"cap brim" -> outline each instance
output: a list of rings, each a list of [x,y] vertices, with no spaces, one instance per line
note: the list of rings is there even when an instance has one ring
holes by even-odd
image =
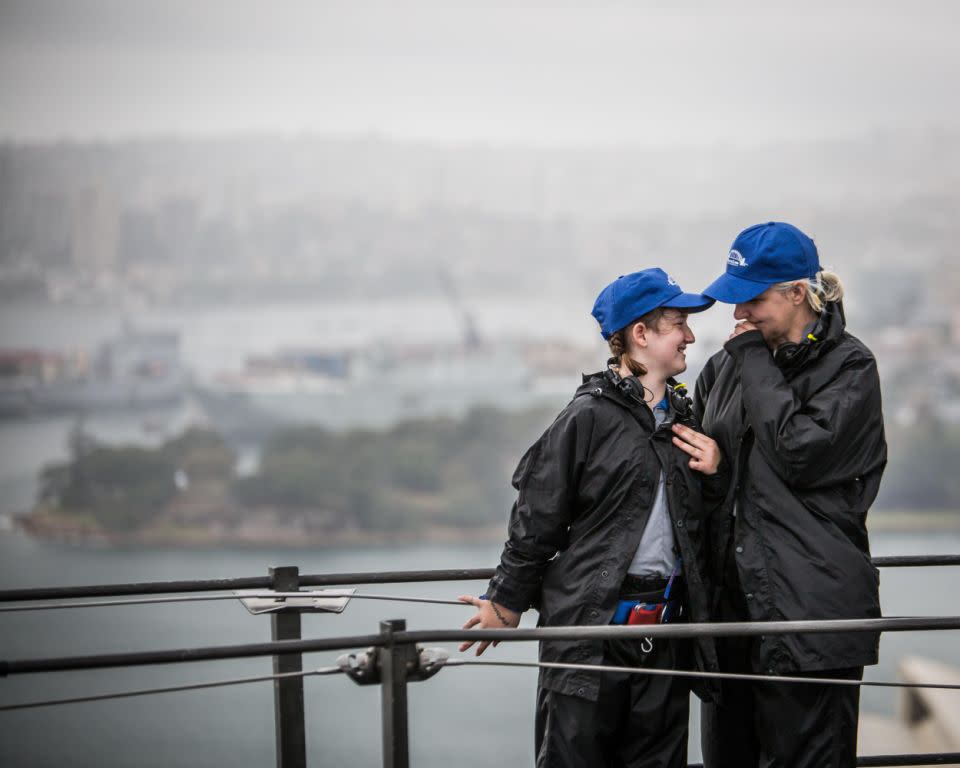
[[[763,283],[745,279],[725,272],[703,291],[704,295],[721,302],[731,304],[738,304],[754,299],[775,283]]]
[[[681,309],[689,313],[694,313],[703,311],[711,307],[716,301],[712,298],[702,294],[684,293],[680,293],[660,306],[666,308]]]

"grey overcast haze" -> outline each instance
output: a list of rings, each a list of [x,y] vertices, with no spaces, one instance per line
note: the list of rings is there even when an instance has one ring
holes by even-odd
[[[893,2],[496,2],[266,2],[262,0],[173,0],[147,3],[140,0],[1,0],[0,5],[0,141],[111,140],[135,137],[259,134],[367,135],[434,142],[576,145],[748,144],[859,136],[872,133],[956,129],[960,107],[953,93],[960,63],[960,47],[956,43],[960,4],[945,1]]]

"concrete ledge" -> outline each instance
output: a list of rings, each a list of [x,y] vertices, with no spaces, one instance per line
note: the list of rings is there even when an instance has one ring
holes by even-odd
[[[898,717],[892,718],[863,712],[860,717],[858,736],[858,755],[952,752],[960,750],[960,690],[916,689],[899,689]],[[931,682],[960,685],[960,669],[935,660],[919,657],[906,657],[898,665],[898,678],[904,682],[927,683]]]

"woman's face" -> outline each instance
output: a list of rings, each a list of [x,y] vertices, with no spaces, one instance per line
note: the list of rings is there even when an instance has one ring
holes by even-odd
[[[687,366],[685,352],[686,346],[695,343],[695,337],[687,322],[688,316],[686,312],[674,309],[666,309],[657,326],[646,330],[645,337],[647,342],[643,361],[651,372],[656,371],[667,377],[676,375],[685,371]]]
[[[757,327],[767,344],[773,348],[788,340],[792,330],[800,323],[802,325],[806,319],[806,301],[799,287],[795,286],[788,291],[781,291],[776,286],[772,286],[751,301],[736,304],[734,316],[737,321],[745,320]]]

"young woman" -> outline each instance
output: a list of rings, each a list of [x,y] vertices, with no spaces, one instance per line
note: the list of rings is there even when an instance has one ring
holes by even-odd
[[[695,622],[707,620],[708,601],[700,569],[705,515],[701,481],[716,476],[721,457],[716,442],[695,431],[690,401],[672,377],[686,370],[685,348],[696,340],[686,321],[689,313],[707,309],[713,302],[699,294],[686,294],[662,269],[654,268],[621,277],[602,290],[592,311],[613,354],[606,369],[588,376],[566,408],[521,459],[512,482],[519,493],[509,520],[509,537],[485,597],[460,596],[479,610],[463,627],[517,627],[522,612],[534,605],[539,611],[539,626],[602,625],[613,623],[650,623],[690,616]],[[686,765],[689,690],[687,679],[544,667],[539,678],[535,737],[537,766],[632,766],[678,768]],[[661,669],[689,666],[690,643],[642,640],[541,642],[540,659],[545,662],[639,666]],[[701,668],[717,669],[711,641],[693,646]],[[490,644],[481,642],[478,655]]]
[[[870,560],[866,514],[876,495],[887,457],[876,359],[865,345],[846,331],[842,305],[843,289],[837,276],[821,269],[814,241],[790,224],[771,222],[750,227],[738,236],[728,254],[726,272],[703,293],[735,306],[736,325],[725,347],[707,362],[696,386],[696,403],[705,431],[717,439],[731,466],[731,489],[712,526],[712,576],[722,587],[716,619],[723,621],[879,618],[878,575]],[[859,688],[835,685],[723,682],[722,704],[705,704],[702,718],[704,762],[708,768],[787,766],[794,768],[840,768],[855,765]],[[866,632],[721,639],[718,644],[723,671],[860,679],[864,666],[877,662],[878,636]]]

